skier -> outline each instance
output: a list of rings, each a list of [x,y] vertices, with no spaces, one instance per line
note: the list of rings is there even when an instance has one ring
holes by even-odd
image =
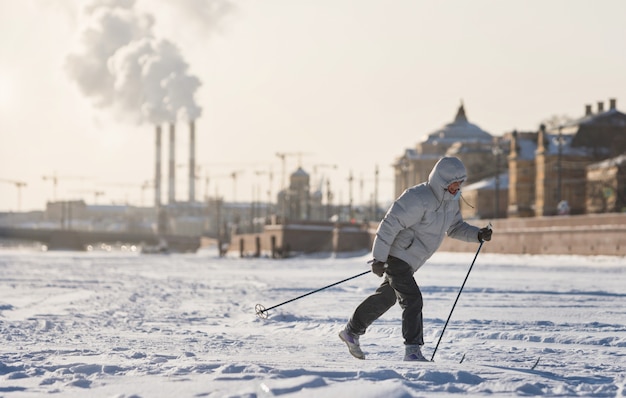
[[[461,193],[461,185],[466,179],[466,169],[461,160],[455,157],[442,157],[429,174],[428,181],[409,188],[393,203],[378,227],[372,248],[373,260],[370,261],[373,273],[380,277],[386,274],[384,280],[374,293],[365,299],[356,309],[345,327],[339,334],[340,339],[345,342],[351,354],[358,359],[364,359],[365,355],[360,347],[359,338],[372,323],[398,302],[402,309],[402,331],[405,347],[404,361],[427,361],[420,349],[423,343],[422,295],[413,275],[434,253],[438,249],[446,234],[450,237],[469,242],[491,241],[492,229],[473,226],[463,221],[460,210],[459,200]]]

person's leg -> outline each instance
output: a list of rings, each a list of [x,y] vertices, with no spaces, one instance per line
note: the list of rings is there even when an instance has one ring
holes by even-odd
[[[390,286],[395,292],[399,304],[403,310],[402,319],[402,332],[405,345],[423,345],[423,325],[422,312],[423,302],[421,292],[413,276],[413,272],[408,263],[394,257],[388,257],[387,279]]]
[[[363,335],[368,327],[394,305],[396,301],[396,294],[390,285],[386,277],[383,282],[372,295],[368,297],[357,307],[349,321],[347,327],[348,331],[353,334],[358,336]]]

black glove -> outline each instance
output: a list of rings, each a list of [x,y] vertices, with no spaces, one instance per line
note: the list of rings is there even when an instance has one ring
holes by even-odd
[[[377,260],[373,260],[371,265],[372,271],[375,274],[380,277],[382,277],[384,273],[386,268],[386,264],[383,262]]]
[[[478,232],[478,239],[480,242],[489,241],[491,240],[492,233],[492,229],[487,227],[483,228],[481,228]]]

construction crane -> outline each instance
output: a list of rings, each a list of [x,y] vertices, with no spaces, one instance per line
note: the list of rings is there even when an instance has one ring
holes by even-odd
[[[316,180],[320,168],[326,168],[335,170],[339,167],[335,164],[316,164],[314,165],[313,166],[313,179]],[[320,178],[318,183],[323,185],[323,178]]]
[[[365,182],[374,182],[373,192],[371,196],[370,204],[371,208],[370,212],[372,219],[379,219],[378,210],[378,204],[379,186],[380,174],[379,167],[376,163],[374,171],[374,178],[365,178],[362,173],[359,180],[359,187],[360,191],[359,200],[362,206],[365,205],[364,196],[364,190]]]
[[[239,175],[245,171],[243,170],[237,170],[230,173],[230,176],[233,180],[233,202],[236,202],[237,184],[236,182]]]
[[[353,206],[353,188],[352,184],[354,180],[353,173],[351,169],[347,180],[349,183],[349,212],[350,219],[351,221],[354,217]]]
[[[319,168],[328,168],[337,169],[338,166],[335,164],[315,164],[314,166],[313,164],[313,169],[314,173],[317,173]]]
[[[302,163],[302,157],[303,155],[307,155],[310,153],[300,152],[276,152],[276,156],[280,158],[282,162],[282,174],[281,189],[285,189],[286,187],[286,157],[291,156],[297,156],[298,158],[298,167],[301,167]]]
[[[126,188],[123,190],[125,195],[123,204],[129,205],[129,192],[128,188],[135,189],[140,188],[141,200],[143,203],[143,196],[144,190],[150,188],[152,183],[149,181],[145,181],[142,183],[102,183],[97,185],[101,186],[121,188]]]
[[[106,194],[102,191],[94,190],[76,190],[74,191],[70,191],[73,193],[84,193],[93,194],[94,196],[94,204],[97,204],[98,200],[98,197]]]
[[[232,179],[233,183],[233,197],[232,201],[235,202],[237,194],[237,179],[241,174],[245,172],[245,170],[236,170],[227,174],[209,175],[208,172],[205,176],[205,197],[209,198],[208,197],[208,191],[209,183],[210,179],[214,179],[228,178]],[[216,184],[216,190],[215,194],[217,198],[219,196],[218,189],[218,185]]]
[[[84,177],[68,176],[59,177],[56,173],[56,172],[52,174],[54,175],[46,176],[42,176],[43,181],[52,181],[53,185],[53,201],[56,202],[57,196],[57,188],[59,179],[68,180],[83,180],[88,179],[88,177]]]
[[[268,205],[271,203],[272,193],[273,171],[271,169],[267,171],[263,170],[256,170],[254,174],[258,177],[257,178],[263,175],[269,175],[269,182],[267,192],[266,190],[267,195],[267,199]],[[257,189],[257,196],[260,202],[260,194],[258,191],[260,188],[260,184],[258,184]]]
[[[12,184],[17,188],[18,199],[17,210],[18,212],[21,211],[21,189],[27,186],[26,182],[12,180],[0,179],[0,183],[1,182]]]
[[[146,189],[154,188],[154,181],[150,180],[146,180],[141,186],[141,206],[145,205],[144,204],[144,193]]]

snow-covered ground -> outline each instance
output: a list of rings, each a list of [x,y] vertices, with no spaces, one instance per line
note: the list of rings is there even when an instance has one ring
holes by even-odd
[[[0,397],[62,396],[67,397],[345,397],[544,396],[626,397],[626,257],[531,256],[479,254],[432,364],[402,362],[401,313],[397,305],[375,323],[361,341],[367,360],[353,359],[337,335],[357,304],[378,286],[380,279],[371,273],[276,308],[265,321],[254,315],[256,303],[269,307],[367,270],[368,253],[344,257],[322,256],[279,260],[220,258],[210,249],[193,255],[146,255],[124,252],[108,253],[38,252],[0,250]],[[425,299],[425,354],[429,359],[475,253],[437,253],[416,275]]]

